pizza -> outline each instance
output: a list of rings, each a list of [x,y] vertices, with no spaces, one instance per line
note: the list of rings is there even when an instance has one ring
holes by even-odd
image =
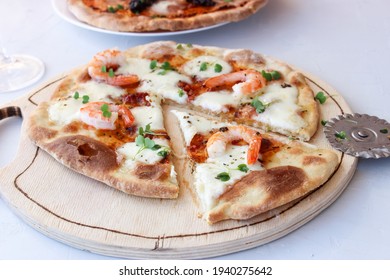
[[[124,50],[110,49],[96,54],[87,65],[78,68],[65,77],[53,93],[50,100],[41,103],[28,119],[28,134],[32,141],[65,166],[123,192],[132,195],[151,198],[176,199],[183,184],[193,188],[199,199],[205,219],[210,223],[231,219],[246,219],[294,200],[321,186],[333,173],[338,163],[338,158],[334,152],[316,147],[307,143],[316,131],[319,120],[319,107],[312,91],[302,75],[284,63],[246,49],[234,49],[178,43],[171,41],[159,41]],[[175,121],[166,119],[169,114],[175,116]]]
[[[267,0],[162,0],[133,0],[129,1],[119,0],[67,0],[68,9],[77,19],[90,25],[109,30],[125,32],[144,32],[173,31],[193,29],[215,25],[221,23],[239,21],[253,14],[266,4]]]

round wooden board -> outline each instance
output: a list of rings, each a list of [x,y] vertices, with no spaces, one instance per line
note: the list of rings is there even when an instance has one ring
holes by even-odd
[[[100,254],[125,258],[178,259],[195,259],[212,257],[231,253],[255,247],[284,236],[312,219],[333,202],[343,191],[352,177],[358,163],[356,158],[337,152],[339,157],[339,166],[331,178],[323,185],[307,196],[284,206],[246,221],[227,221],[209,225],[198,217],[199,210],[190,191],[186,187],[181,188],[179,198],[175,200],[149,199],[130,196],[77,173],[63,166],[45,152],[32,144],[26,135],[23,123],[19,151],[14,161],[0,170],[0,195],[21,218],[33,227],[49,237],[78,248]],[[304,73],[314,92],[323,91],[329,99],[321,107],[321,119],[325,120],[351,111],[341,96],[327,84],[309,74]],[[53,90],[67,75],[63,75],[43,85],[33,92],[7,105],[20,108],[24,118],[28,118],[31,111],[41,102],[49,98]],[[320,127],[310,143],[326,148],[331,148]]]

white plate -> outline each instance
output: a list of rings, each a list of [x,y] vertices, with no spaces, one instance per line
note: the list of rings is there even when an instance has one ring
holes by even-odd
[[[52,5],[56,13],[62,18],[70,23],[75,25],[86,29],[104,33],[119,35],[130,36],[150,37],[157,36],[164,36],[179,35],[197,32],[206,30],[218,27],[230,23],[226,22],[210,26],[195,29],[178,31],[168,32],[147,32],[143,33],[133,32],[125,32],[113,31],[100,28],[89,25],[80,21],[68,10],[66,0],[52,0]]]

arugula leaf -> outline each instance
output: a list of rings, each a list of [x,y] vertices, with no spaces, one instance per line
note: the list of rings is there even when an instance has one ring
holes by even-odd
[[[339,139],[342,139],[343,140],[347,138],[346,136],[346,132],[345,131],[341,131],[337,133],[335,133],[335,137]]]

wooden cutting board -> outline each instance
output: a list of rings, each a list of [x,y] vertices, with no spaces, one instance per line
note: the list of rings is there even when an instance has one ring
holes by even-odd
[[[130,196],[106,186],[64,167],[42,150],[30,142],[26,135],[24,121],[22,128],[20,144],[17,155],[14,161],[0,170],[0,193],[11,209],[27,223],[49,237],[74,247],[104,255],[127,258],[176,259],[195,259],[213,257],[252,248],[280,238],[308,222],[335,201],[345,188],[353,175],[357,164],[356,158],[337,152],[339,157],[339,166],[331,178],[322,186],[307,196],[284,206],[246,221],[226,221],[211,226],[198,217],[199,210],[190,189],[181,187],[179,198],[175,200],[149,199]],[[27,118],[32,110],[42,101],[49,99],[52,91],[67,75],[67,73],[44,84],[29,94],[7,105],[0,112],[0,119],[17,115]],[[304,73],[314,92],[323,91],[328,98],[325,104],[321,105],[321,119],[326,120],[344,113],[352,112],[341,96],[330,86],[309,74]],[[325,148],[331,148],[321,127],[310,142]]]

